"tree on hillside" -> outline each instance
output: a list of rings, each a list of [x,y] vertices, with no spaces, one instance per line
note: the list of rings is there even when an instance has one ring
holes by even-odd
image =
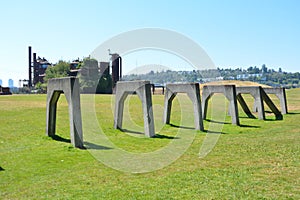
[[[262,67],[261,71],[263,72],[261,73],[267,73],[268,71],[268,70],[265,64],[263,64]]]

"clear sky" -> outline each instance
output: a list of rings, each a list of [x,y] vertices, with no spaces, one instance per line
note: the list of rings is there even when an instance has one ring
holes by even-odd
[[[218,67],[243,67],[267,65],[267,67],[278,69],[280,67],[285,71],[293,72],[300,71],[300,1],[296,0],[235,0],[218,0],[203,1],[199,0],[150,0],[112,0],[108,1],[96,0],[77,0],[30,0],[24,1],[9,0],[0,2],[0,23],[1,27],[0,38],[0,77],[3,81],[3,85],[7,85],[7,80],[12,77],[15,86],[18,86],[18,80],[28,78],[28,45],[32,46],[34,52],[54,63],[60,59],[71,60],[87,56],[100,44],[111,37],[123,32],[146,27],[152,27],[173,30],[189,37],[199,44],[207,53]],[[138,60],[139,64],[144,61]]]

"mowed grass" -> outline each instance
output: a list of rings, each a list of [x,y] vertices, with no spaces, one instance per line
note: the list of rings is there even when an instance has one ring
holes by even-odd
[[[213,97],[209,107],[208,121],[203,122],[206,130],[224,122],[219,139],[210,153],[203,158],[199,158],[199,151],[207,133],[193,130],[194,126],[191,101],[184,95],[180,95],[174,99],[171,121],[172,125],[162,125],[163,101],[163,95],[154,95],[153,99],[156,133],[159,137],[153,138],[146,138],[141,135],[143,131],[143,118],[141,104],[137,96],[131,96],[126,100],[123,127],[124,131],[113,129],[113,111],[114,99],[112,95],[96,95],[95,100],[96,114],[100,128],[110,140],[118,147],[128,152],[141,153],[156,151],[176,140],[177,133],[181,130],[186,134],[195,134],[195,138],[184,154],[174,162],[164,168],[146,173],[131,173],[115,170],[105,165],[93,157],[88,150],[74,149],[69,142],[69,128],[68,105],[63,95],[58,102],[57,129],[57,140],[45,136],[46,100],[46,95],[24,95],[0,96],[0,199],[174,199],[300,199],[300,89],[287,90],[288,105],[290,114],[284,115],[284,120],[276,120],[273,114],[267,113],[267,120],[250,119],[239,109],[241,127],[230,124],[231,119],[224,110],[228,105],[221,94]],[[250,96],[244,95],[251,109],[253,102]],[[272,96],[278,106],[278,100]],[[87,97],[82,95],[82,102]]]

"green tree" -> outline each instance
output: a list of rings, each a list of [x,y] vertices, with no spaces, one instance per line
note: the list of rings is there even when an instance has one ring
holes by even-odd
[[[46,83],[49,79],[54,78],[67,77],[70,71],[70,63],[69,63],[65,61],[60,60],[57,64],[51,67],[48,67],[45,74],[45,81]]]
[[[47,83],[43,83],[39,82],[35,85],[35,89],[36,89],[38,93],[46,93],[47,89]]]
[[[261,69],[262,73],[267,73],[268,71],[268,70],[265,64],[262,65],[262,71]]]

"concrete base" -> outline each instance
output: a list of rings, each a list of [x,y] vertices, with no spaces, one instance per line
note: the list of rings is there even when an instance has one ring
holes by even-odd
[[[266,94],[275,94],[277,96],[280,101],[281,112],[282,114],[286,114],[288,113],[287,102],[285,88],[263,88]]]
[[[151,84],[152,88],[152,93],[154,96],[156,89],[157,88],[161,88],[162,90],[161,94],[165,95],[164,94],[165,87],[161,85],[157,86],[159,85]]]
[[[231,114],[232,124],[239,125],[240,125],[238,114],[238,110],[236,94],[236,89],[235,85],[207,85],[203,87],[202,92],[202,115],[203,119],[206,119],[208,104],[208,102],[211,97],[214,93],[223,93],[230,103],[229,106],[229,113]]]
[[[276,106],[265,92],[263,88],[262,92],[262,96],[264,101],[275,115],[276,119],[278,120],[282,120],[283,118],[282,114],[281,113]]]
[[[236,87],[236,89],[237,99],[245,113],[251,118],[255,118],[254,117],[251,112],[247,105],[242,96],[242,94],[250,94],[254,99],[255,104],[257,105],[258,117],[259,119],[264,120],[265,118],[265,113],[263,99],[262,94],[263,96],[263,89],[259,86],[246,86],[242,87]]]
[[[201,112],[201,104],[200,93],[199,84],[197,83],[187,83],[183,84],[167,84],[166,87],[165,97],[164,104],[164,123],[169,125],[170,121],[172,102],[175,97],[177,93],[186,93],[193,103],[194,109],[194,117],[195,129],[203,131],[204,129],[202,116]]]
[[[149,81],[120,81],[122,82],[117,82],[116,87],[115,111],[114,118],[114,128],[117,128],[122,129],[123,114],[124,106],[124,102],[126,98],[129,94],[133,94],[135,91],[137,95],[138,95],[142,102],[143,111],[144,115],[144,127],[145,135],[149,137],[155,137],[154,122],[152,106],[151,85]]]
[[[79,84],[78,79],[74,77],[70,77],[66,78],[51,79],[48,81],[47,92],[47,102],[46,125],[46,135],[51,137],[55,136],[56,120],[57,102],[59,98],[61,93],[64,93],[68,103],[69,108],[70,130],[71,143],[76,147],[81,148],[83,147],[82,120],[81,119],[80,99]]]
[[[254,97],[254,100],[255,110],[258,111],[258,118],[263,120],[265,119],[265,115],[264,102],[266,103],[271,110],[275,115],[276,119],[282,119],[282,116],[280,112],[261,86],[248,86],[250,87],[244,86],[246,87],[237,87],[236,90],[237,94],[237,98],[246,114],[249,116],[250,114],[252,115],[251,111],[250,110],[243,99],[244,98],[240,95],[243,94],[249,94]]]

